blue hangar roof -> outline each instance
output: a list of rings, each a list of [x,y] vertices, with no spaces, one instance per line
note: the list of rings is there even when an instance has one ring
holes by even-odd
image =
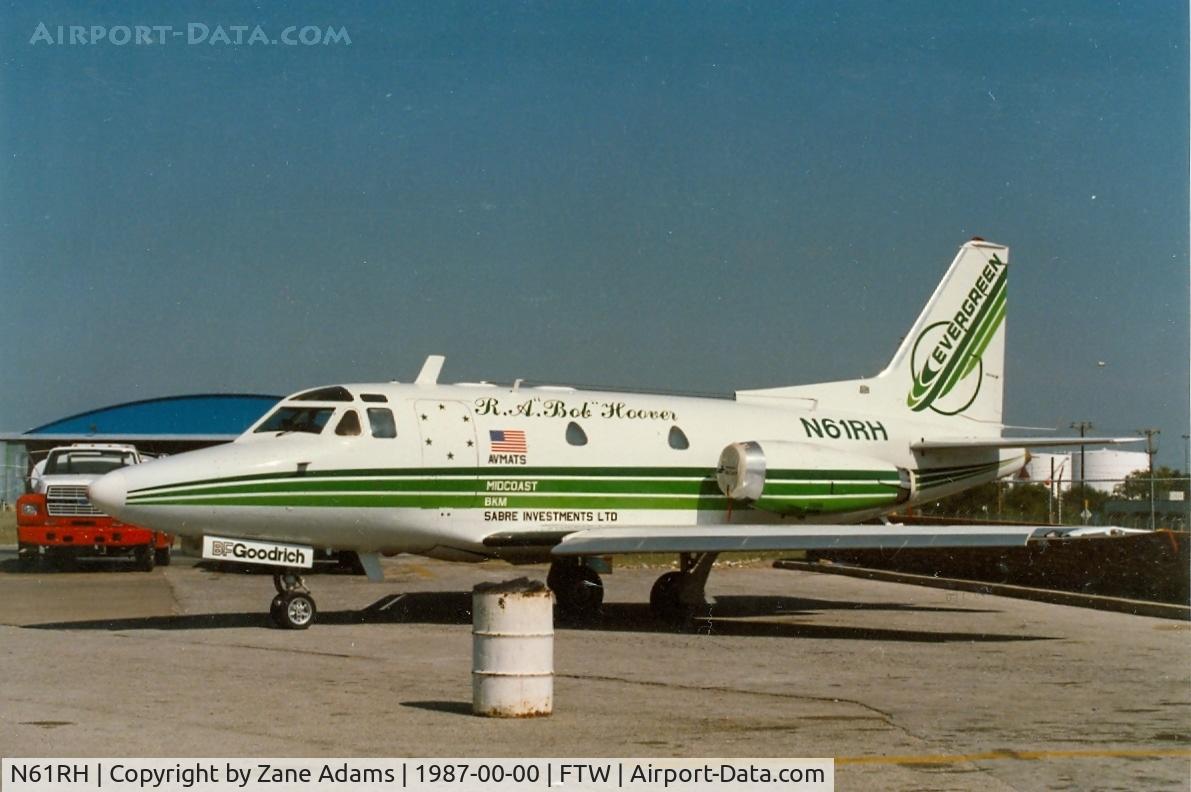
[[[106,407],[63,418],[15,435],[5,435],[1,439],[11,440],[28,439],[86,438],[184,440],[230,440],[244,431],[283,397],[257,394],[200,394],[144,400]]]

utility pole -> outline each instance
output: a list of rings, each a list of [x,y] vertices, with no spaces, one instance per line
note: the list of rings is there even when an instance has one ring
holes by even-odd
[[[1082,503],[1081,516],[1082,521],[1086,526],[1088,518],[1082,515],[1088,511],[1088,504],[1086,496],[1086,481],[1085,450],[1086,446],[1081,443],[1080,448],[1080,499]],[[1070,424],[1070,428],[1079,430],[1081,440],[1086,436],[1086,431],[1093,428],[1093,424],[1089,421],[1078,421]]]
[[[1187,481],[1188,486],[1188,490],[1184,497],[1185,508],[1186,510],[1183,529],[1185,531],[1191,531],[1191,433],[1182,435],[1185,446],[1185,462],[1183,474]]]
[[[1050,458],[1050,474],[1048,482],[1048,523],[1055,524],[1054,506],[1056,486],[1055,475],[1056,469],[1055,458],[1052,454]]]
[[[1146,437],[1146,452],[1148,456],[1148,460],[1150,492],[1150,520],[1149,527],[1151,531],[1155,529],[1156,525],[1155,514],[1155,486],[1153,464],[1157,446],[1155,438],[1160,432],[1158,429],[1150,428],[1135,430]]]

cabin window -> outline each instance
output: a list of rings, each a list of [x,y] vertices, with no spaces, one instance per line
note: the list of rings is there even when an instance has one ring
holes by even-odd
[[[367,412],[370,424],[372,436],[376,438],[395,438],[397,435],[394,417],[392,411],[387,408],[368,408]]]
[[[361,425],[358,415],[355,410],[348,410],[341,418],[335,430],[335,434],[341,436],[359,436],[361,433]]]
[[[365,402],[382,403],[387,403],[387,396],[381,394],[364,393],[360,395],[360,399]]]
[[[353,397],[346,389],[341,386],[331,386],[308,391],[292,397],[291,401],[313,401],[336,402],[348,402],[353,401]]]
[[[689,440],[683,431],[677,426],[672,426],[669,431],[668,438],[669,447],[676,450],[685,450],[689,448]]]
[[[586,433],[578,423],[573,421],[568,423],[566,430],[566,439],[569,444],[575,446],[583,446],[587,444],[588,440]]]
[[[296,407],[288,406],[279,408],[262,423],[254,432],[259,433],[276,432],[280,433],[295,432],[303,432],[315,434],[321,433],[334,411],[332,408]]]

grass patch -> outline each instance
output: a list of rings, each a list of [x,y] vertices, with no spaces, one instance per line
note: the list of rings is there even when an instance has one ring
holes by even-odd
[[[16,518],[16,511],[0,511],[0,545],[17,544]]]
[[[768,565],[774,561],[784,559],[805,560],[805,551],[792,551],[783,551],[729,552],[720,554],[715,562],[717,566],[733,566]],[[678,568],[677,553],[633,553],[613,556],[613,568],[643,569],[654,568]]]

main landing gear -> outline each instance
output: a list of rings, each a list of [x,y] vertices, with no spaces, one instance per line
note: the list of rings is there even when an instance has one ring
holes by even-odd
[[[270,617],[274,624],[281,628],[299,630],[308,628],[314,621],[317,611],[313,598],[305,585],[303,577],[295,572],[285,571],[274,575],[274,585],[278,593],[272,601],[270,608]]]
[[[564,559],[552,562],[547,578],[547,584],[555,595],[556,607],[560,620],[572,622],[589,621],[599,616],[604,594],[602,581],[598,573],[580,559]]]
[[[660,620],[683,627],[709,606],[705,592],[706,582],[718,553],[682,553],[680,557],[680,569],[662,574],[655,583],[650,593],[650,605],[653,615]],[[566,559],[553,561],[546,582],[554,593],[560,620],[574,622],[589,621],[599,616],[604,594],[602,582],[598,573],[580,559]]]
[[[708,606],[705,591],[706,582],[718,553],[681,553],[680,558],[680,570],[665,573],[659,577],[652,588],[650,596],[651,611],[657,619],[683,627]]]

